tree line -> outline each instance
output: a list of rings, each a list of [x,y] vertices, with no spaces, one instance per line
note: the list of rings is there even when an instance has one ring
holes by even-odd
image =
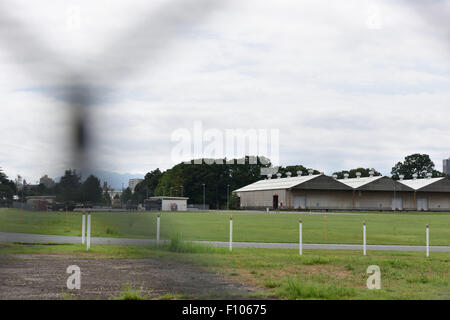
[[[214,209],[233,208],[239,208],[239,199],[232,191],[262,179],[261,168],[271,167],[270,159],[246,156],[240,164],[236,164],[239,159],[217,159],[211,163],[211,161],[203,160],[187,163],[181,163],[163,172],[158,168],[147,173],[142,181],[135,188],[134,192],[129,188],[124,189],[121,196],[122,205],[130,202],[143,203],[145,199],[155,196],[181,196],[189,198],[189,203],[202,204],[204,202]],[[42,184],[23,193],[23,197],[31,195],[56,195],[57,201],[64,202],[71,201],[75,202],[111,205],[111,200],[106,186],[102,186],[100,180],[92,174],[85,181],[81,181],[81,176],[74,170],[68,169],[53,188],[47,188]],[[392,178],[398,180],[403,175],[405,179],[412,179],[415,173],[419,178],[426,178],[429,172],[434,177],[445,176],[442,172],[435,170],[435,165],[427,154],[412,154],[396,164],[391,171]],[[12,201],[14,195],[18,192],[16,184],[7,178],[0,168],[0,199],[4,204]],[[373,170],[375,177],[382,174],[373,168],[361,168],[333,172],[341,180],[347,173],[350,179],[356,177],[356,173],[360,172],[362,177],[368,177]],[[300,165],[292,165],[278,168],[278,173],[285,177],[289,171],[293,176],[297,176],[297,172],[301,171],[303,175],[307,175],[310,169]],[[315,175],[320,172],[318,170],[312,169]]]
[[[66,170],[64,175],[61,177],[59,182],[52,187],[48,188],[42,183],[33,187],[27,186],[25,183],[19,186],[16,182],[8,179],[0,168],[0,197],[3,201],[3,204],[9,204],[13,201],[13,196],[16,195],[18,201],[24,201],[27,196],[56,196],[56,201],[64,203],[70,202],[104,204],[109,204],[111,200],[108,193],[101,187],[101,183],[99,179],[93,175],[90,175],[85,181],[81,181],[81,175],[75,170],[70,169]]]

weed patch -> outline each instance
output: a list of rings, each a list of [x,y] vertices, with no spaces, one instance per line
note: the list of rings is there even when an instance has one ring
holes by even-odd
[[[323,285],[315,283],[311,283],[304,281],[300,279],[288,279],[287,281],[278,291],[279,296],[284,298],[291,299],[338,299],[352,297],[356,295],[356,290],[353,288],[340,287],[333,285]]]

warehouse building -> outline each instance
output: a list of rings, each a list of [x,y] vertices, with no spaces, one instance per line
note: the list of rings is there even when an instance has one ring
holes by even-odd
[[[412,192],[413,189],[390,178],[383,176],[371,176],[369,177],[346,178],[338,180],[352,188],[352,205],[347,209],[364,210],[378,210],[382,211],[389,210],[404,210],[403,194],[406,192]]]
[[[314,175],[311,173],[307,176],[300,176],[274,179],[262,180],[249,185],[234,191],[240,198],[240,204],[242,208],[251,209],[264,209],[268,208],[275,209],[325,209],[337,206],[343,209],[351,205],[351,194],[352,188],[332,178],[322,174]]]
[[[259,181],[234,191],[240,199],[240,206],[244,209],[256,209],[317,210],[372,210],[385,211],[396,210],[400,211],[409,210],[435,210],[450,211],[450,181],[446,178],[435,178],[404,180],[396,181],[386,176],[374,176],[372,172],[370,177],[362,177],[358,172],[356,178],[348,178],[347,174],[343,180],[321,174],[313,175],[311,171],[308,176],[302,176],[299,171],[295,177],[291,177],[289,173],[285,179],[278,175],[278,179],[268,179]]]
[[[400,180],[399,182],[414,190],[413,191],[404,195],[405,207],[410,210],[427,211],[450,211],[450,181],[447,177],[432,178],[430,173],[427,178],[423,179],[418,179],[416,174],[412,180]]]

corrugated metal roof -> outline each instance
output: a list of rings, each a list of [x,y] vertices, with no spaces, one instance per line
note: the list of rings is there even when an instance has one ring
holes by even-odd
[[[287,189],[297,186],[303,183],[311,180],[315,178],[323,175],[322,173],[317,175],[305,176],[299,176],[287,178],[272,179],[266,180],[268,179],[258,181],[249,185],[243,187],[233,191],[236,192],[255,191],[264,190]]]
[[[373,182],[382,178],[384,177],[382,176],[376,176],[372,177],[366,177],[354,178],[342,179],[336,180],[343,183],[355,189],[359,188],[360,187]]]
[[[437,178],[429,178],[419,179],[399,180],[398,182],[403,184],[415,190],[418,190],[423,188],[434,183],[439,181],[443,179],[445,179],[445,177],[441,177]]]

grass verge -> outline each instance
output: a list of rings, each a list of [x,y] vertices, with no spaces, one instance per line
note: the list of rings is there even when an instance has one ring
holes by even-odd
[[[362,222],[367,221],[367,234],[368,244],[425,245],[425,224],[430,224],[431,245],[450,245],[448,234],[450,227],[450,213],[425,212],[421,213],[366,213],[358,215],[313,215],[305,213],[293,214],[256,213],[240,212],[211,212],[162,212],[161,217],[161,239],[169,239],[173,234],[181,233],[184,240],[229,241],[229,215],[233,214],[233,241],[296,243],[298,239],[298,220],[300,216],[303,221],[303,243],[328,243],[361,244],[362,238]],[[81,212],[32,212],[14,209],[0,209],[0,232],[8,232],[76,236],[81,236]],[[156,238],[156,212],[92,212],[92,237]]]
[[[170,244],[158,246],[120,246],[94,245],[88,253],[82,245],[40,246],[26,246],[14,244],[0,245],[0,254],[28,253],[43,254],[68,254],[87,259],[126,258],[150,258],[165,259],[175,262],[181,262],[203,267],[231,281],[236,281],[261,289],[252,297],[259,298],[302,299],[444,299],[450,300],[450,253],[432,252],[430,257],[426,258],[422,252],[403,252],[369,251],[367,256],[363,256],[360,251],[304,250],[304,256],[299,256],[297,250],[259,249],[234,249],[231,254],[224,248],[213,248],[182,241],[181,236],[175,235]],[[370,290],[365,286],[368,277],[367,268],[371,265],[378,265],[381,270],[381,290]],[[118,299],[139,299],[143,297],[142,293],[128,287]],[[162,299],[181,299],[188,298],[182,293],[158,297]]]

